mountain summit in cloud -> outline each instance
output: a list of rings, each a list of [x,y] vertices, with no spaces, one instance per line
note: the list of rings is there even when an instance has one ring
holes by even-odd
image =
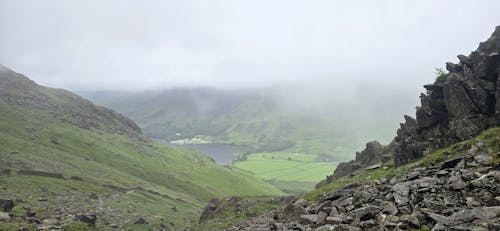
[[[327,86],[332,91],[340,91],[348,85],[376,84],[392,89],[403,89],[411,96],[418,93],[418,86],[431,81],[434,68],[439,67],[447,60],[452,60],[457,51],[464,53],[473,49],[474,41],[484,40],[500,19],[496,9],[500,8],[499,1],[489,0],[478,2],[452,0],[438,1],[427,0],[409,3],[386,0],[374,2],[366,1],[317,1],[313,3],[301,1],[210,1],[190,0],[157,2],[153,0],[137,1],[104,2],[96,0],[84,1],[32,1],[28,3],[8,0],[0,2],[0,62],[32,76],[38,83],[74,90],[127,90],[131,91],[161,89],[176,87],[207,87],[238,88],[297,85],[307,87]]]

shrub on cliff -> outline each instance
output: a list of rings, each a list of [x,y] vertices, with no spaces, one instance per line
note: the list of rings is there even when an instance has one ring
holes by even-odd
[[[447,72],[441,68],[436,68],[436,80],[440,82],[444,82],[445,81],[447,76]]]

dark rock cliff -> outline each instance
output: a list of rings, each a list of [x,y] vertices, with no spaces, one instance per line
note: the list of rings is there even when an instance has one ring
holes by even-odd
[[[427,150],[446,147],[454,143],[468,139],[491,127],[500,125],[500,26],[497,26],[493,34],[487,41],[480,43],[479,47],[468,56],[458,55],[459,63],[446,63],[447,72],[437,78],[435,82],[424,86],[427,92],[420,95],[421,105],[416,108],[416,119],[405,115],[405,122],[401,124],[396,136],[390,144],[383,147],[372,142],[368,143],[365,150],[356,154],[356,158],[349,162],[339,164],[333,175],[327,178],[326,183],[349,174],[356,170],[387,161],[392,157],[396,166],[407,163],[426,154]]]
[[[396,165],[404,164],[411,160],[422,156],[427,148],[439,148],[471,138],[486,129],[500,124],[500,83],[498,85],[500,69],[500,26],[498,26],[492,35],[487,41],[480,44],[478,49],[468,56],[458,55],[459,64],[446,63],[447,74],[437,79],[435,83],[423,86],[428,92],[420,96],[421,106],[417,107],[416,120],[408,119],[402,124],[392,144],[394,148],[394,161]]]

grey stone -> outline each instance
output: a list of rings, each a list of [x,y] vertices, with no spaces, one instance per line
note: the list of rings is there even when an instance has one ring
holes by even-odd
[[[416,211],[412,213],[413,214],[403,216],[400,220],[407,223],[411,226],[416,228],[420,228],[425,218],[421,212]]]
[[[408,197],[409,193],[409,187],[410,183],[408,182],[402,182],[394,185],[392,189],[394,192],[393,194],[395,201],[398,205],[402,205],[408,203],[409,199]]]
[[[379,164],[372,165],[365,168],[365,170],[373,170],[377,169],[381,167],[381,166],[380,162]]]
[[[449,175],[449,171],[445,170],[441,170],[436,172],[436,176],[440,177]]]
[[[10,220],[11,218],[9,214],[5,212],[0,212],[0,221],[2,221],[6,222]]]
[[[316,222],[315,220],[316,225],[321,225],[325,223],[327,216],[327,214],[323,212],[319,212],[317,217]]]
[[[493,157],[488,155],[476,155],[475,157],[474,155],[474,160],[479,164],[484,165],[488,165],[492,163]]]
[[[345,218],[338,216],[330,216],[326,218],[327,221],[332,223],[335,224],[339,224],[344,223],[342,222],[346,219]]]
[[[353,218],[358,219],[361,221],[364,221],[374,219],[378,213],[379,212],[381,211],[381,208],[377,206],[369,205],[352,211],[350,214]]]
[[[481,203],[476,200],[472,197],[466,197],[466,203],[468,207],[476,207],[481,206]]]
[[[327,224],[327,225],[320,226],[315,228],[314,230],[317,231],[329,231],[333,230],[334,227],[331,225]]]
[[[300,219],[301,217],[303,221],[310,224],[314,224],[316,223],[318,219],[318,215],[316,214],[302,214],[304,215],[300,215]]]
[[[456,175],[450,177],[447,182],[450,187],[454,190],[459,190],[463,189],[467,186],[465,182],[463,180],[461,175],[460,174],[456,174]]]
[[[472,155],[476,154],[479,150],[477,146],[475,146],[475,145],[471,147],[467,152],[467,154]]]
[[[331,204],[331,202],[330,201],[326,201],[317,206],[312,209],[311,208],[311,213],[317,213],[322,210],[325,209],[326,209],[327,206]]]
[[[305,207],[305,203],[306,204],[304,199],[301,198],[299,199],[295,202],[294,201],[293,206],[302,208]]]
[[[334,225],[333,230],[338,231],[360,231],[363,229],[356,227],[344,224],[339,224],[341,225]]]
[[[388,214],[390,214],[394,215],[398,213],[398,210],[396,206],[391,202],[384,202],[382,212]]]
[[[330,211],[330,215],[329,213],[330,216],[335,216],[339,214],[339,213],[336,207],[334,206],[333,206]]]

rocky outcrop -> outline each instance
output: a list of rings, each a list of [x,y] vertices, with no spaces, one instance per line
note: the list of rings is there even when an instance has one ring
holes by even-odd
[[[346,176],[360,169],[393,159],[396,166],[402,165],[412,160],[422,157],[427,151],[432,149],[446,147],[454,143],[468,139],[491,127],[500,125],[500,26],[497,26],[490,39],[480,44],[478,49],[468,56],[458,55],[459,63],[446,63],[447,73],[440,77],[432,84],[425,85],[426,93],[420,96],[421,105],[416,108],[416,119],[408,115],[404,116],[405,122],[401,124],[393,141],[387,146],[383,147],[372,142],[366,144],[366,148],[360,153],[356,153],[356,159],[338,165],[333,175],[317,185],[319,187],[341,177]]]
[[[421,106],[417,107],[416,119],[405,118],[406,122],[402,124],[392,144],[394,148],[394,161],[397,166],[422,156],[427,148],[438,148],[471,138],[487,128],[500,125],[500,87],[499,83],[500,65],[500,25],[488,40],[480,44],[479,48],[468,56],[458,55],[459,64],[447,63],[446,67],[449,72],[437,79],[435,83],[424,86],[428,92],[420,96]]]
[[[371,166],[375,166],[380,163],[386,161],[392,157],[384,155],[390,147],[385,147],[377,141],[372,141],[367,143],[364,150],[356,153],[356,158],[352,161],[340,163],[335,170],[333,176],[328,177],[326,183],[330,183],[333,180],[350,174],[355,171]],[[323,185],[325,182],[320,183],[316,186],[317,188]]]
[[[424,168],[415,168],[396,178],[385,178],[366,183],[354,183],[346,185],[342,188],[327,193],[317,202],[308,203],[301,199],[277,211],[234,225],[226,230],[402,230],[493,230],[500,230],[500,222],[500,173],[499,165],[492,164],[491,155],[483,155],[479,154],[453,158]],[[483,148],[476,153],[484,152]]]

